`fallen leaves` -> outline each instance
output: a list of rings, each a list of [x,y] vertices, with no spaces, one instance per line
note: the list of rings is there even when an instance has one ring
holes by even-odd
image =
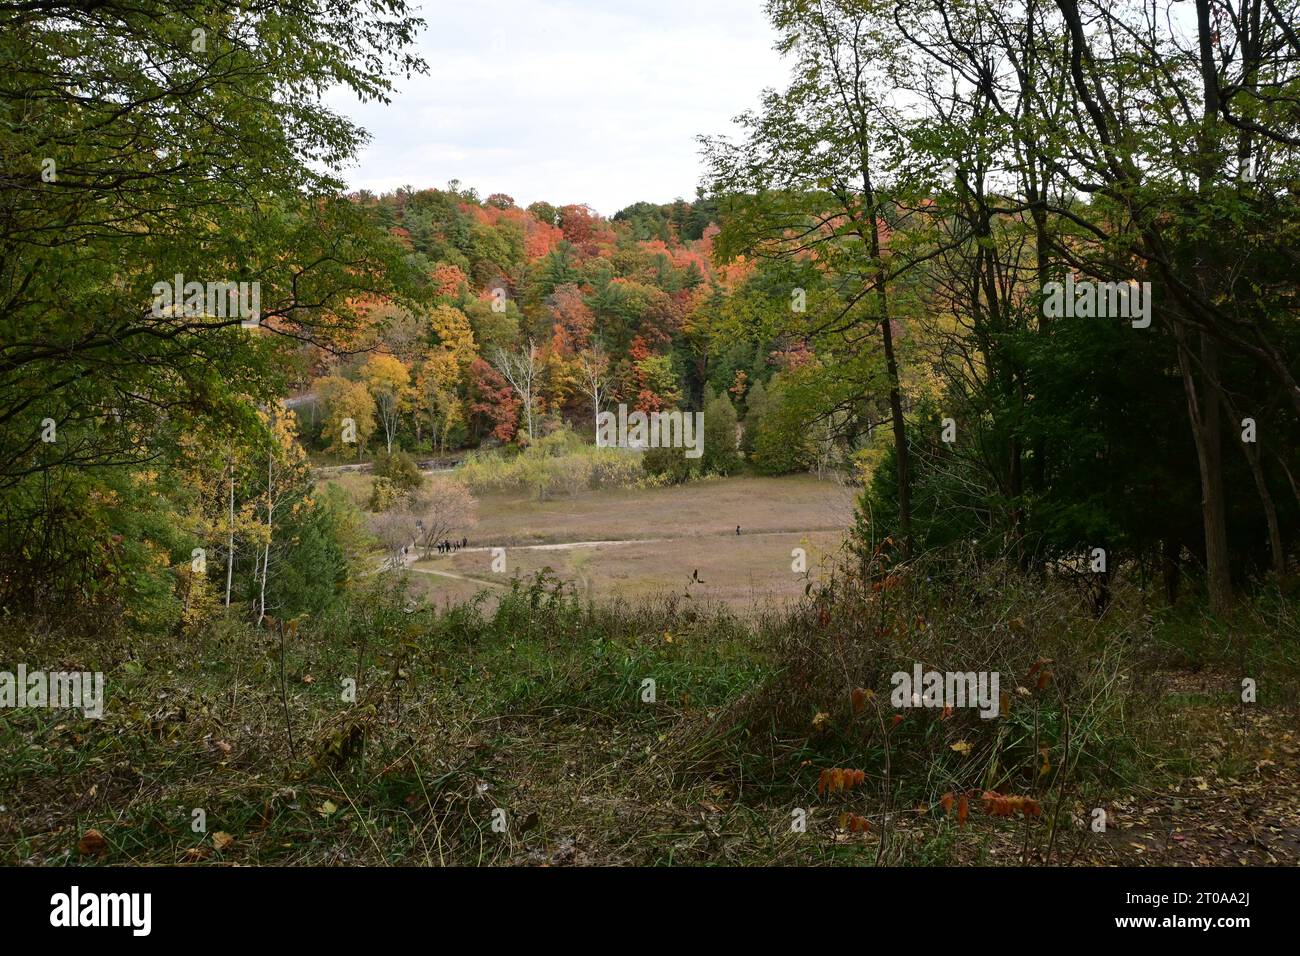
[[[235,842],[235,838],[230,834],[224,831],[217,831],[212,834],[212,843],[216,850],[222,851]]]
[[[77,845],[78,851],[84,855],[99,855],[105,852],[108,848],[107,840],[101,832],[96,829],[89,829],[80,838]]]

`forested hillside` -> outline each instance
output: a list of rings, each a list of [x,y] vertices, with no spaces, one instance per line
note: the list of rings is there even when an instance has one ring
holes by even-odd
[[[447,451],[493,438],[503,442],[545,434],[567,421],[591,432],[595,409],[611,401],[651,411],[701,403],[707,385],[723,392],[734,385],[737,370],[770,376],[764,343],[754,342],[713,359],[709,346],[710,318],[747,275],[744,265],[715,267],[712,252],[716,213],[713,203],[636,204],[606,220],[583,205],[554,206],[539,202],[521,210],[503,193],[482,199],[454,183],[448,188],[351,197],[408,249],[408,263],[430,278],[434,306],[419,315],[378,303],[372,310],[374,360],[358,373],[363,380],[386,374],[396,383],[403,411],[393,437],[406,449]],[[523,396],[506,380],[503,356],[535,366],[531,425]],[[324,355],[314,356],[313,369],[348,374]],[[342,388],[341,383],[316,381],[311,390]]]

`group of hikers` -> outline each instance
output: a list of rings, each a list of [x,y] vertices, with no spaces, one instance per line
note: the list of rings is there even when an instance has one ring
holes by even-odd
[[[464,537],[459,542],[446,540],[437,543],[436,546],[438,553],[445,554],[468,547],[468,538]],[[416,550],[417,542],[401,547],[401,555],[404,558]]]

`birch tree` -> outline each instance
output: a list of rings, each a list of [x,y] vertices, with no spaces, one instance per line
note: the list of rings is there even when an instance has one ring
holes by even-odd
[[[496,350],[494,365],[518,396],[525,410],[527,432],[530,442],[535,438],[534,420],[535,416],[535,393],[540,365],[539,354],[533,340],[529,339],[526,349],[516,352],[508,352],[500,348]]]
[[[608,357],[599,346],[580,352],[577,360],[583,389],[592,404],[593,426],[601,411],[608,387],[605,377],[609,363]]]

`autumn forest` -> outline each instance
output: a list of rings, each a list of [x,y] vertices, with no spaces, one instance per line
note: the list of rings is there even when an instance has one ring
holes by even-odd
[[[437,11],[402,0],[0,2],[0,866],[450,866],[1268,867],[1300,863],[1300,736],[1300,43],[1297,0],[908,0],[766,0],[763,25],[787,72],[754,89],[731,127],[693,130],[699,180],[612,210],[573,194],[516,202],[513,184],[439,162],[412,186],[363,189],[346,172],[371,140],[326,94],[387,106],[430,67],[419,45]]]

